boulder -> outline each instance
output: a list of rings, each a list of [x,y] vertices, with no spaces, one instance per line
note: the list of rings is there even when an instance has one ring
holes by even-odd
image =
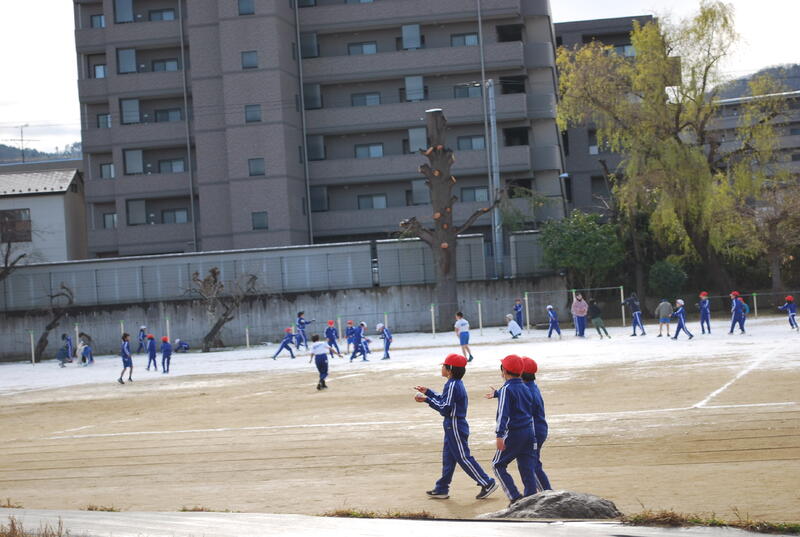
[[[557,491],[548,490],[520,499],[508,508],[496,512],[480,515],[479,518],[526,518],[569,519],[612,519],[621,516],[614,503],[594,495],[562,490]]]

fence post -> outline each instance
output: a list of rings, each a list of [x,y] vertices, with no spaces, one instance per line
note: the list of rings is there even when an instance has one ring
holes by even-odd
[[[758,308],[757,297],[757,293],[754,292],[752,295],[753,296],[754,306],[754,313],[756,318],[758,318]]]
[[[124,321],[122,320],[119,321],[120,325],[120,335],[124,334],[125,332],[124,325]]]
[[[31,353],[31,364],[35,366],[35,352],[34,335],[34,331],[32,330],[28,330],[30,339]]]
[[[526,331],[530,331],[530,314],[529,301],[528,294],[527,290],[524,294],[526,325]]]
[[[625,327],[625,308],[624,303],[625,299],[624,294],[624,286],[620,286],[621,306],[621,315],[622,327]]]
[[[482,309],[481,301],[476,299],[478,309],[478,317],[479,323],[480,335],[483,335],[482,311]]]
[[[435,304],[431,303],[430,310],[431,320],[431,324],[432,334],[434,338],[436,334],[435,325]]]
[[[387,327],[388,327],[388,313],[386,312],[384,312],[384,326]]]
[[[75,341],[74,339],[75,345],[72,347],[77,350],[77,346],[79,341],[79,323],[74,323],[75,337]]]
[[[168,317],[165,318],[166,326],[166,335],[169,341],[170,340],[171,341],[170,319],[169,317]]]
[[[342,339],[342,334],[341,321],[341,317],[339,316],[337,316],[337,329],[338,327],[337,335],[340,336],[336,339]]]
[[[575,328],[575,334],[577,337],[578,333],[578,328],[577,317],[573,314],[572,316],[573,324]],[[576,299],[576,291],[577,290],[573,289],[571,290],[572,296],[572,302],[574,303]],[[571,312],[571,306],[570,308],[570,314]]]
[[[249,326],[245,326],[245,330],[246,346],[247,349],[250,349],[250,339]]]

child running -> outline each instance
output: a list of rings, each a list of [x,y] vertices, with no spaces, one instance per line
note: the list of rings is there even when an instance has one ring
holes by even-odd
[[[136,352],[139,353],[146,349],[147,345],[146,338],[146,325],[141,325],[137,336],[137,340],[139,344]]]
[[[670,339],[677,340],[679,336],[682,329],[688,336],[690,341],[693,337],[693,336],[688,330],[686,326],[686,321],[684,303],[683,299],[676,299],[676,309],[672,315],[672,317],[676,317],[678,321],[677,326],[675,330],[675,335]]]
[[[306,327],[312,323],[316,321],[312,319],[311,321],[304,319],[304,311],[299,311],[297,315],[296,325],[297,331],[297,349],[299,350],[300,346],[305,346],[308,350],[308,341],[306,331]]]
[[[521,378],[530,391],[533,399],[532,413],[533,417],[533,423],[537,444],[534,453],[534,467],[538,488],[537,490],[551,490],[552,488],[548,478],[542,467],[541,458],[541,451],[544,443],[547,437],[548,427],[545,416],[545,412],[543,400],[539,389],[535,381],[538,369],[538,365],[532,358],[526,357],[522,357],[523,363],[523,372]]]
[[[161,337],[162,369],[162,374],[168,374],[169,372],[170,364],[172,352],[172,347],[169,341],[169,338],[165,336]]]
[[[314,360],[319,374],[319,381],[317,385],[317,390],[328,389],[325,380],[328,375],[328,353],[332,351],[332,349],[327,343],[319,341],[319,335],[316,334],[312,336],[312,343],[309,361]],[[341,358],[341,353],[337,353]]]
[[[547,310],[549,322],[548,335],[546,336],[550,339],[554,330],[557,334],[559,339],[561,339],[561,332],[559,324],[558,315],[556,311],[552,305],[547,305]]]
[[[366,345],[366,338],[365,333],[366,327],[366,323],[362,321],[355,329],[353,335],[353,352],[350,358],[350,363],[360,354],[362,357],[362,361],[369,361],[366,356],[368,352],[368,349]]]
[[[441,395],[423,386],[416,386],[415,400],[420,403],[426,403],[443,416],[444,436],[444,445],[442,453],[442,474],[432,490],[425,492],[430,498],[441,499],[449,499],[449,488],[457,463],[481,488],[475,499],[487,498],[497,487],[497,482],[488,476],[470,453],[468,439],[470,433],[467,419],[468,397],[462,381],[466,370],[467,360],[463,355],[449,354],[442,364],[441,375],[447,379]]]
[[[294,335],[291,327],[287,327],[284,331],[285,335],[272,359],[275,360],[282,350],[288,350],[292,359],[295,359],[295,356],[291,348],[291,344],[294,340],[295,336]]]
[[[327,344],[332,348],[330,352],[332,358],[333,357],[334,351],[341,356],[340,350],[337,342],[338,336],[338,332],[332,319],[327,322],[327,327],[325,330],[325,336]]]
[[[459,339],[459,343],[463,354],[468,357],[468,363],[473,360],[469,346],[469,322],[464,317],[462,312],[458,311],[455,315],[456,321],[454,325],[454,329],[455,333]]]
[[[392,342],[392,335],[388,328],[382,323],[378,323],[376,326],[376,331],[380,334],[380,338],[384,340],[384,355],[382,360],[389,360],[390,358],[389,349]]]
[[[800,331],[798,328],[798,324],[796,318],[797,307],[795,303],[792,295],[790,295],[785,297],[785,305],[777,307],[780,311],[787,311],[789,324],[791,329],[798,331]]]
[[[347,344],[346,353],[350,353],[350,345],[353,344],[354,339],[355,329],[354,323],[352,320],[348,320],[345,332],[346,342]]]
[[[123,333],[120,354],[122,359],[123,367],[122,371],[118,379],[118,383],[123,384],[125,383],[123,379],[126,369],[129,369],[128,381],[132,383],[132,377],[133,365],[131,355],[130,344],[129,340],[130,336],[128,333]]]

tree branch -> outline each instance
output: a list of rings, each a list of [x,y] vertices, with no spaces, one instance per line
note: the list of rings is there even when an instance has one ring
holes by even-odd
[[[486,214],[498,205],[503,196],[506,191],[500,191],[493,202],[487,207],[482,208],[477,210],[471,215],[467,219],[461,226],[456,229],[456,235],[460,234],[472,226],[477,219]]]
[[[402,220],[399,225],[403,230],[412,234],[419,238],[431,246],[435,243],[435,238],[432,232],[424,227],[415,217],[410,217],[412,218]]]

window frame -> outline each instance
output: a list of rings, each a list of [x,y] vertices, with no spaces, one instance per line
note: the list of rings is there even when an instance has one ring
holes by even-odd
[[[259,123],[263,121],[262,116],[262,111],[261,104],[245,104],[244,107],[244,117],[245,123]]]
[[[118,220],[117,211],[110,213],[102,213],[102,221],[103,229],[117,229],[118,224]],[[111,217],[111,226],[108,225],[107,217]]]
[[[106,27],[105,18],[105,14],[101,13],[102,14],[98,14],[90,15],[90,29],[101,29]],[[99,25],[94,22],[96,21],[100,21]]]
[[[17,208],[11,209],[0,210],[0,242],[7,243],[15,243],[32,242],[32,224],[30,208]]]
[[[479,37],[477,32],[467,32],[465,33],[451,34],[450,39],[451,47],[464,47],[479,46]],[[474,37],[476,43],[472,44],[467,44],[467,37]],[[462,44],[456,44],[455,41],[459,39],[462,39]]]
[[[133,74],[138,73],[138,64],[136,52],[136,48],[116,48],[117,70],[117,74],[122,75]],[[122,70],[121,53],[126,53],[130,52],[131,50],[133,54],[133,70]]]
[[[489,201],[489,190],[487,186],[471,186],[467,187],[462,187],[459,194],[460,194],[459,198],[462,203],[484,203]],[[485,193],[485,199],[479,199],[478,192]],[[465,199],[465,193],[471,192],[471,199]],[[480,197],[483,198],[484,194]]]
[[[178,107],[171,108],[157,109],[153,111],[153,121],[156,123],[161,123],[178,122],[183,121],[183,112],[182,108]],[[177,113],[177,119],[172,119],[172,114]],[[167,119],[159,119],[166,113],[167,115]]]
[[[357,204],[358,210],[382,210],[388,208],[388,196],[384,193],[378,193],[376,194],[359,194],[357,197]],[[375,207],[375,200],[383,198],[383,206]],[[369,207],[365,206],[362,206],[362,200],[365,201],[369,198]]]
[[[364,42],[348,43],[347,48],[348,52],[348,56],[367,55],[373,55],[378,53],[377,41],[366,41]],[[373,52],[365,52],[364,47],[370,45],[375,48]],[[353,52],[356,50],[360,50],[360,52]]]
[[[92,79],[103,79],[107,78],[107,64],[94,64],[92,67]],[[98,70],[102,72],[102,76],[98,76]]]
[[[376,143],[356,144],[354,146],[354,158],[359,159],[384,158],[384,145],[381,141]],[[359,149],[364,150],[362,149],[366,148],[368,152],[368,156],[359,156]],[[380,148],[380,155],[373,156],[373,149]]]
[[[465,151],[486,150],[486,144],[484,135],[466,135],[457,137],[457,150],[461,151]],[[482,147],[476,148],[474,142],[476,139],[480,139],[482,142]],[[469,140],[470,146],[468,147],[462,147],[462,142],[467,142],[465,141]]]
[[[115,179],[115,166],[113,162],[109,163],[100,163],[98,170],[100,180],[101,179]],[[110,170],[111,174],[107,176],[104,173],[104,169]]]
[[[251,227],[252,231],[261,231],[269,229],[269,220],[268,211],[252,211],[251,214]],[[263,214],[263,225],[257,225],[256,218],[260,218]]]
[[[374,106],[381,106],[381,92],[364,92],[362,93],[357,93],[351,94],[351,107]],[[372,96],[377,96],[377,102],[369,103],[369,97],[374,97]],[[364,99],[364,104],[359,104],[355,101],[363,97]]]
[[[177,16],[175,8],[161,8],[159,9],[153,9],[148,11],[148,21],[152,22],[167,21],[173,21],[177,20]],[[164,13],[171,13],[172,18],[163,18]],[[154,15],[160,15],[162,18],[153,18]]]
[[[107,129],[112,127],[112,117],[110,113],[106,112],[107,113],[97,114],[96,119],[97,117],[97,125],[96,123],[97,128]]]
[[[453,87],[454,99],[468,98],[472,98],[481,97],[482,93],[482,87],[471,84],[458,84]],[[459,90],[463,90],[467,93],[464,95],[459,95]],[[477,95],[473,95],[473,90],[477,90]]]
[[[241,69],[244,70],[259,69],[259,63],[258,50],[248,50],[246,51],[241,51],[240,55],[241,63]],[[254,63],[251,64],[247,59],[255,59]]]
[[[255,14],[255,4],[254,0],[238,0],[237,5],[237,12],[238,16],[246,16]]]
[[[182,224],[189,223],[189,212],[187,208],[173,208],[169,209],[161,209],[161,224]],[[183,215],[183,220],[181,221],[178,220],[178,213]],[[167,215],[171,215],[171,221],[168,221]]]
[[[158,174],[186,173],[186,159],[182,157],[175,157],[177,158],[161,159],[158,162]],[[176,172],[175,167],[175,163],[180,163],[179,169]],[[168,164],[169,169],[166,169]]]
[[[151,72],[177,72],[181,70],[181,66],[180,62],[178,58],[166,58],[164,59],[156,59],[151,61]],[[172,64],[176,65],[174,69],[170,69],[169,66]],[[161,66],[163,63],[164,69],[156,67]]]
[[[248,177],[260,177],[266,175],[266,163],[263,157],[248,158]],[[260,164],[261,168],[259,173],[259,168],[255,168]]]

